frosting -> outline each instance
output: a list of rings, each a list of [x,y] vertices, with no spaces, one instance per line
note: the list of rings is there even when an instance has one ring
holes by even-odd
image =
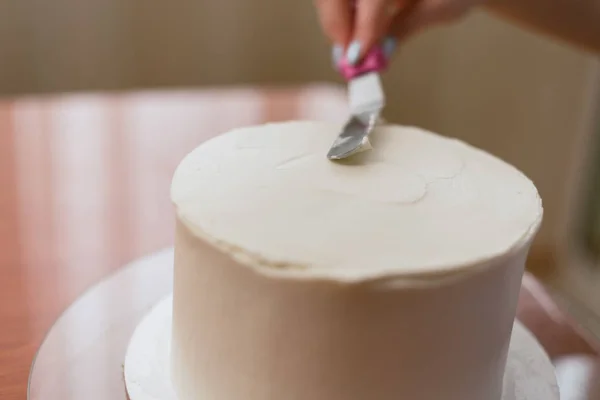
[[[333,162],[326,158],[326,152],[342,126],[329,123],[305,121],[293,121],[236,129],[206,142],[186,156],[175,173],[170,193],[180,220],[194,232],[245,264],[267,273],[353,280],[379,277],[384,275],[421,276],[459,272],[522,247],[537,232],[542,216],[541,200],[533,183],[516,168],[489,154],[460,141],[444,137],[418,128],[393,125],[378,126],[370,136],[372,151],[358,153],[345,161]]]
[[[532,182],[514,167],[465,143],[416,128],[391,125],[378,126],[369,136],[372,149],[335,163],[327,159],[328,148],[342,127],[335,124],[293,121],[238,129],[205,142],[183,159],[174,176],[171,195],[177,212],[175,239],[171,373],[174,389],[181,400],[205,398],[258,400],[291,398],[316,400],[411,399],[501,400],[510,339],[526,256],[542,217],[541,201]]]

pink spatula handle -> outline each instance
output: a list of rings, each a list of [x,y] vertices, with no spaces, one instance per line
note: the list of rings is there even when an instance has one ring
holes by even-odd
[[[350,65],[344,56],[339,63],[338,68],[342,76],[348,81],[357,76],[372,72],[379,72],[385,70],[388,64],[388,61],[383,50],[380,46],[375,46],[362,60],[358,65]]]

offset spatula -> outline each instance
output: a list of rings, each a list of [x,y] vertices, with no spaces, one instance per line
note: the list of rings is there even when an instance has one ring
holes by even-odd
[[[350,111],[350,116],[343,129],[332,145],[327,155],[330,160],[338,160],[348,157],[361,151],[370,149],[368,135],[373,131],[385,104],[385,95],[383,91],[379,75],[387,66],[387,59],[382,47],[376,47],[367,54],[359,65],[355,66],[350,65],[345,59],[340,62],[339,70],[348,83],[348,91]]]

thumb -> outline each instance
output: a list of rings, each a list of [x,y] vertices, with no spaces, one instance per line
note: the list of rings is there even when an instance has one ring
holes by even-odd
[[[325,34],[336,46],[346,47],[352,33],[352,20],[351,5],[348,0],[314,0],[320,23]]]
[[[390,25],[400,10],[403,5],[403,1],[395,0],[358,0],[356,3],[357,7],[355,19],[354,33],[353,40],[346,55],[348,61],[352,64],[357,63],[371,49],[373,45],[381,40],[384,35],[389,29]]]

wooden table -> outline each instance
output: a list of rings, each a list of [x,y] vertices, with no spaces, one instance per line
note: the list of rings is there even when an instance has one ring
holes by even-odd
[[[294,119],[325,119],[340,121],[347,115],[344,91],[336,87],[313,86],[300,89],[243,89],[124,93],[120,94],[87,94],[9,99],[0,102],[0,400],[25,400],[31,361],[45,334],[62,311],[87,289],[131,260],[171,245],[173,238],[173,214],[169,198],[170,180],[175,167],[185,154],[204,140],[234,127],[271,121]],[[105,316],[120,305],[113,298],[103,310],[95,310]],[[520,302],[520,315],[527,320],[527,302]],[[125,276],[127,269],[118,274]]]
[[[27,379],[32,359],[45,334],[60,313],[87,288],[131,260],[171,244],[173,239],[173,215],[169,198],[169,185],[174,168],[185,154],[207,138],[237,126],[297,118],[341,120],[345,116],[346,106],[344,92],[336,87],[313,86],[300,89],[261,90],[243,89],[126,93],[122,94],[87,94],[9,99],[0,102],[0,399],[5,400],[23,400],[26,396]]]

